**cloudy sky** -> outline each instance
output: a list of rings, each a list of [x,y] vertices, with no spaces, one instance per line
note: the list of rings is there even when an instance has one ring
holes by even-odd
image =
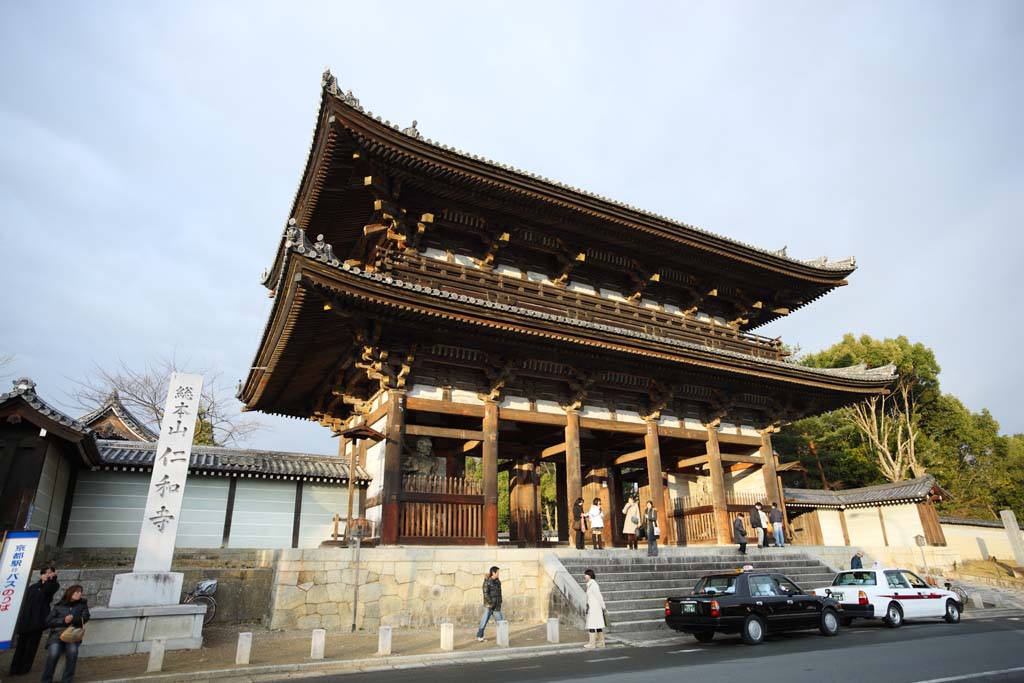
[[[325,64],[369,109],[405,126],[415,118],[425,136],[739,239],[801,258],[857,256],[859,267],[847,287],[761,331],[814,352],[852,332],[884,337],[904,334],[933,348],[942,367],[941,385],[975,410],[989,408],[1008,433],[1024,431],[1024,413],[1016,393],[1024,383],[1021,263],[1024,252],[1024,2],[921,2],[495,3],[7,2],[0,4],[0,257],[6,290],[0,300],[0,353],[16,357],[0,374],[32,376],[44,397],[65,407],[72,381],[94,366],[137,365],[161,354],[221,370],[231,385],[246,374],[271,304],[258,276],[269,265],[306,159]],[[305,422],[270,418],[251,446],[330,453],[335,447],[326,430]]]

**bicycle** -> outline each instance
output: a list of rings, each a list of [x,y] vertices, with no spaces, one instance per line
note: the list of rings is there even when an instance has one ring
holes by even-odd
[[[210,624],[213,620],[215,616],[217,608],[217,603],[214,597],[213,597],[217,590],[218,581],[215,579],[207,579],[197,582],[194,591],[186,592],[181,604],[202,604],[206,605],[206,611],[203,621],[204,626]]]
[[[955,593],[960,601],[962,607],[966,607],[968,603],[968,594],[964,588],[958,584],[957,584],[948,581],[944,583],[945,588]]]

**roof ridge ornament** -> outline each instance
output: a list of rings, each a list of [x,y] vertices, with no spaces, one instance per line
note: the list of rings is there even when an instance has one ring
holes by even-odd
[[[15,393],[21,394],[30,392],[34,393],[35,391],[36,383],[31,378],[23,377],[12,382],[14,387]]]
[[[314,250],[314,246],[307,237],[304,229],[299,227],[295,219],[291,218],[288,222],[288,226],[285,232],[285,248],[301,254],[311,254]]]
[[[325,67],[322,77],[322,88],[329,94],[338,98],[344,103],[361,112],[364,111],[360,104],[359,99],[354,96],[351,89],[344,93],[338,86],[336,77],[331,72],[329,67]]]
[[[789,245],[784,245],[781,249],[770,252],[772,254],[784,258],[788,258],[787,251]]]
[[[418,123],[417,120],[413,120],[412,125],[409,127],[401,130],[402,133],[416,139],[422,139],[422,134],[418,131],[417,127]]]

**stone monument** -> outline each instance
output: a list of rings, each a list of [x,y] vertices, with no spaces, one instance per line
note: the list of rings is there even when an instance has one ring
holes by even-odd
[[[92,608],[88,638],[81,644],[82,657],[129,654],[149,651],[155,641],[161,641],[166,650],[199,648],[202,644],[202,630],[205,605],[179,604],[182,591],[183,573],[171,571],[202,388],[202,376],[193,374],[172,373],[156,450],[133,571],[115,576],[108,608]]]
[[[1008,535],[1015,562],[1015,572],[1024,567],[1024,540],[1022,540],[1021,532],[1015,514],[1012,510],[1001,510],[1000,514],[1004,527]]]

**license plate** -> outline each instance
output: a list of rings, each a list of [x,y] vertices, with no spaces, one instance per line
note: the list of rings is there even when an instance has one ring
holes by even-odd
[[[682,613],[696,613],[696,603],[682,603]]]
[[[832,593],[832,597],[838,601],[842,601],[844,598],[844,592],[838,591],[833,591]]]

